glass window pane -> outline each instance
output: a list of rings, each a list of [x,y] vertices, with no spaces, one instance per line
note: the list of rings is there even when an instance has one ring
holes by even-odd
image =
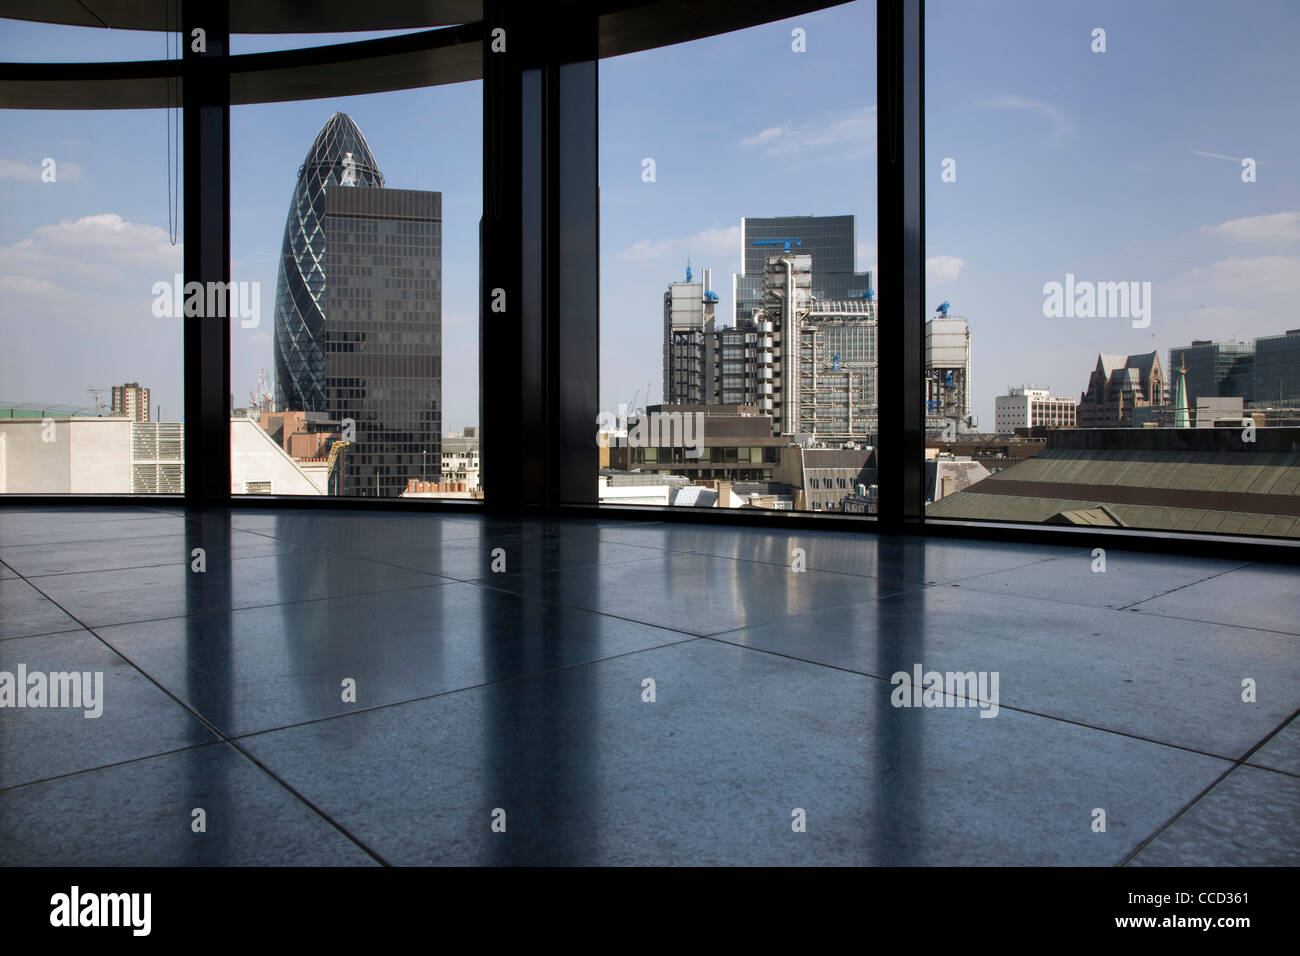
[[[241,106],[232,109],[232,273],[256,292],[264,318],[260,323],[232,323],[233,492],[247,494],[269,482],[272,494],[472,498],[481,497],[478,452],[478,234],[481,200],[481,82],[337,99]]]
[[[0,111],[6,141],[0,156],[0,306],[0,494],[180,494],[184,488],[181,288],[182,244],[179,114],[162,110]]]
[[[927,321],[926,325],[927,517],[1297,537],[1295,435],[1300,422],[1300,337],[1293,309],[1300,291],[1300,177],[1291,158],[1300,153],[1300,128],[1291,121],[1300,72],[1293,48],[1300,12],[1292,3],[1265,3],[1245,17],[1239,7],[1209,0],[1108,5],[1087,19],[1073,3],[1006,1],[975,6],[958,0],[934,0],[926,5],[926,153]]]
[[[875,3],[858,1],[733,33],[600,61],[601,309],[601,419],[616,442],[660,444],[660,463],[673,451],[670,473],[698,487],[682,500],[733,507],[810,510],[875,485],[878,400],[875,301]],[[599,483],[609,503],[627,498],[617,484],[646,481],[621,469],[618,454],[609,454]],[[680,492],[678,481],[664,485],[670,502]],[[858,514],[875,512],[864,493]],[[838,490],[836,476],[856,487]]]

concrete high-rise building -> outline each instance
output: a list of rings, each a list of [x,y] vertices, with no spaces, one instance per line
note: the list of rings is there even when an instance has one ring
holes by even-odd
[[[685,282],[671,283],[664,295],[663,391],[665,404],[704,404],[713,402],[714,351],[716,342],[714,323],[714,314],[718,297],[711,287],[711,269],[702,269],[699,281],[693,281],[692,271],[688,263]]]
[[[856,217],[852,215],[829,216],[745,217],[741,223],[741,273],[733,276],[734,320],[737,328],[752,317],[754,311],[763,308],[765,265],[769,257],[788,254],[810,256],[816,265],[809,294],[817,300],[854,300],[864,298],[872,288],[871,272],[855,272],[856,248]]]
[[[1030,385],[1009,386],[1007,394],[995,397],[995,431],[1000,434],[1011,434],[1018,428],[1046,427],[1051,428],[1071,428],[1077,425],[1077,406],[1073,399],[1051,395],[1050,390]]]
[[[136,422],[151,422],[150,407],[150,390],[140,386],[138,382],[111,387],[111,413],[115,416],[120,416]]]
[[[387,188],[361,131],[348,115],[336,112],[317,136],[299,173],[285,230],[277,289],[275,339],[277,407],[286,411],[324,412],[331,421],[354,423],[343,490],[344,495],[399,496],[416,476],[437,481],[441,458],[441,193]]]

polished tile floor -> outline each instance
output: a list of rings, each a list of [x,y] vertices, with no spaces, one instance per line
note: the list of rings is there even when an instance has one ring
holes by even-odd
[[[0,512],[0,864],[924,864],[1209,865],[1300,864],[1300,571],[1292,567],[1109,551],[1101,573],[1089,549],[622,521],[508,520],[427,514],[73,507]],[[33,690],[34,674],[102,674],[96,717]],[[890,681],[917,669],[975,677],[926,693]],[[31,706],[17,708],[20,669]]]

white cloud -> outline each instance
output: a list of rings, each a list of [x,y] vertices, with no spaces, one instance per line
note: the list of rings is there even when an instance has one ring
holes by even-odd
[[[958,278],[966,263],[963,259],[952,256],[937,256],[926,259],[926,277],[927,283],[940,283],[952,281]]]
[[[119,215],[109,213],[37,227],[29,236],[11,245],[0,247],[0,276],[22,276],[46,278],[65,288],[101,293],[112,287],[123,287],[151,302],[151,285],[157,281],[171,281],[182,264],[181,245],[171,246],[165,228],[125,221]]]
[[[1013,95],[1007,95],[988,100],[983,104],[987,109],[1023,112],[1047,121],[1051,127],[1051,140],[1058,145],[1073,132],[1073,127],[1061,108],[1044,102]]]
[[[748,148],[760,148],[769,155],[787,156],[815,151],[840,158],[856,158],[869,154],[876,146],[876,106],[871,106],[849,112],[838,118],[798,125],[787,123],[765,129],[755,135],[741,140],[741,145]]]
[[[0,180],[7,180],[36,183],[42,183],[42,166],[40,162],[23,162],[0,157]],[[79,182],[82,177],[82,170],[78,165],[69,161],[58,162],[56,157],[55,175],[56,179],[54,185],[60,182]]]
[[[5,315],[5,345],[0,357],[0,383],[6,400],[85,404],[87,387],[137,380],[149,386],[173,418],[178,415],[182,329],[179,321],[152,316],[153,282],[171,281],[182,265],[181,247],[169,245],[165,229],[127,221],[112,213],[38,227],[19,242],[0,247],[0,315]]]
[[[742,145],[748,147],[760,146],[768,144],[775,140],[780,138],[788,133],[790,126],[788,123],[783,125],[766,129],[754,136],[742,140]]]
[[[1235,257],[1218,261],[1207,267],[1198,267],[1189,271],[1179,285],[1194,288],[1198,286],[1208,290],[1218,297],[1234,299],[1246,304],[1261,303],[1266,304],[1291,302],[1300,297],[1300,256],[1263,256],[1259,257]]]
[[[1300,211],[1292,211],[1260,216],[1239,218],[1214,225],[1203,226],[1202,230],[1212,234],[1235,240],[1250,242],[1279,242],[1300,240]]]
[[[724,270],[738,267],[741,233],[740,226],[711,228],[689,237],[654,240],[640,240],[620,253],[620,258],[638,261],[648,261],[673,257],[684,258],[688,255],[700,266]]]

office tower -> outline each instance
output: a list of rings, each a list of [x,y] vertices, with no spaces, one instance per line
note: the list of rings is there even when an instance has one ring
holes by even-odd
[[[714,313],[718,297],[711,287],[711,270],[703,269],[699,281],[693,281],[691,268],[688,263],[685,282],[672,282],[664,295],[663,386],[665,404],[704,404],[713,402],[713,375],[715,342]]]
[[[1254,357],[1251,393],[1247,400],[1289,407],[1300,406],[1300,329],[1292,329],[1282,334],[1257,338],[1254,342]]]
[[[299,170],[284,232],[277,282],[274,332],[276,408],[288,411],[325,411],[323,343],[326,239],[322,225],[327,188],[345,184],[355,188],[381,188],[384,181],[364,136],[349,115],[336,112],[319,132]]]
[[[1087,391],[1082,393],[1077,412],[1077,420],[1079,428],[1117,427],[1132,427],[1135,409],[1168,405],[1167,388],[1157,352],[1123,356],[1100,354],[1089,380]]]
[[[324,329],[326,413],[332,422],[355,421],[355,437],[348,453],[343,494],[400,497],[410,479],[427,473],[429,481],[441,480],[441,193],[410,190],[339,188],[327,191],[323,222],[326,245],[325,325]]]
[[[1200,398],[1241,397],[1247,402],[1253,399],[1253,369],[1255,349],[1251,342],[1193,340],[1189,346],[1171,347],[1169,355],[1169,369],[1171,375],[1184,368],[1186,372],[1185,383],[1189,408],[1195,408]]]
[[[324,412],[350,438],[343,489],[344,495],[399,496],[411,478],[439,479],[441,423],[441,193],[387,188],[361,131],[347,114],[335,113],[317,136],[299,173],[285,231],[277,290],[275,336],[277,405],[284,411]]]
[[[114,416],[122,416],[137,422],[151,422],[150,407],[150,390],[140,386],[138,382],[111,387],[111,411]]]
[[[972,334],[965,317],[949,317],[947,303],[943,303],[933,318],[925,323],[925,401],[926,425],[928,429],[943,428],[949,420],[955,422],[959,429],[973,428],[976,424],[972,416],[971,381],[972,359]]]
[[[787,254],[810,256],[816,265],[810,292],[813,298],[820,300],[860,300],[872,287],[871,272],[855,273],[856,235],[856,217],[852,215],[833,216],[747,217],[741,223],[742,246],[741,273],[733,276],[734,319],[737,328],[751,318],[754,311],[763,307],[765,263],[769,257]]]
[[[1050,390],[1030,385],[1009,386],[1007,394],[995,397],[995,431],[1000,434],[1011,434],[1018,428],[1028,429],[1034,427],[1063,428],[1076,427],[1076,404],[1073,399],[1051,395]]]

